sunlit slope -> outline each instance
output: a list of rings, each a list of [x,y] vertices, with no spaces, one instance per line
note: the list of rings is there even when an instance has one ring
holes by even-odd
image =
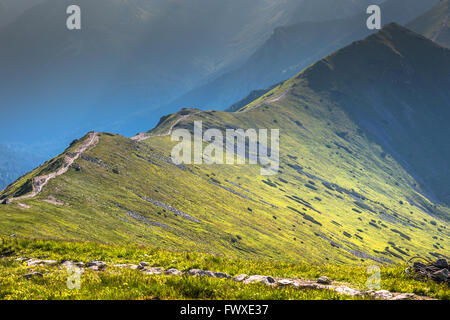
[[[441,47],[423,37],[395,24],[391,24],[375,35],[349,46],[315,65],[299,77],[300,82],[307,82],[309,87],[322,96],[329,96],[331,100],[347,112],[369,138],[379,144],[399,162],[416,178],[424,191],[434,200],[449,205],[450,201],[450,173],[448,162],[450,155],[450,129],[448,124],[450,114],[450,50]]]
[[[335,60],[331,57],[268,93],[239,112],[232,113],[186,109],[164,118],[148,139],[140,141],[106,133],[100,134],[98,143],[80,156],[65,174],[51,180],[37,197],[0,206],[0,234],[44,238],[95,240],[104,242],[149,244],[166,248],[247,257],[295,261],[343,263],[366,261],[399,262],[415,255],[428,257],[449,256],[448,208],[434,204],[426,195],[425,188],[396,159],[392,153],[367,136],[365,128],[358,125],[359,119],[325,87],[340,89],[325,70],[318,69],[319,75],[314,76],[314,69]],[[204,128],[263,128],[280,130],[280,173],[272,176],[262,176],[258,165],[174,165],[169,157],[174,143],[167,134],[174,129],[192,129],[194,121],[202,120]],[[27,191],[24,184],[50,166],[57,166],[55,160],[24,177],[1,194],[0,198]],[[397,37],[396,29],[412,42],[424,40],[393,25],[393,30],[384,30],[379,35]],[[378,60],[378,68],[388,70],[393,65],[388,54]],[[371,39],[344,49],[345,54],[357,51]],[[363,77],[353,79],[340,74],[343,83],[362,82]],[[395,41],[375,42],[382,48],[391,48]],[[329,64],[335,70],[346,69],[351,74],[351,67]],[[374,87],[374,92],[381,96],[387,92],[381,87]],[[313,80],[323,78],[322,88]],[[424,87],[420,94],[427,94],[428,87]],[[447,54],[441,47],[435,47],[437,51]],[[427,66],[435,69],[433,59]],[[70,147],[76,149],[81,140]],[[358,51],[363,56],[368,52]]]
[[[440,3],[430,10],[407,25],[410,29],[421,34],[443,46],[450,48],[450,0],[442,0]]]

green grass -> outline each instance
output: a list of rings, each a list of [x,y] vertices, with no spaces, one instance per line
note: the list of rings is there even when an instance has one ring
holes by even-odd
[[[195,268],[224,272],[234,276],[238,274],[256,274],[295,278],[314,279],[324,275],[335,281],[355,288],[364,289],[368,277],[365,265],[343,266],[297,263],[283,263],[271,261],[243,259],[231,259],[207,254],[170,251],[147,247],[125,246],[110,246],[88,242],[71,242],[18,239],[3,239],[0,251],[9,255],[0,259],[0,299],[187,299],[347,299],[351,298],[326,290],[301,290],[290,288],[272,288],[259,284],[246,285],[229,280],[208,278],[201,278],[153,275],[144,275],[136,270],[109,268],[101,272],[87,270],[82,274],[81,290],[69,290],[66,284],[68,275],[65,269],[60,267],[38,266],[29,267],[15,260],[18,257],[31,257],[45,259],[80,261],[101,260],[110,264],[119,263],[130,263],[137,264],[144,260],[151,265],[166,268],[174,267],[184,271]],[[381,267],[381,285],[382,289],[398,292],[413,293],[441,299],[450,299],[450,291],[447,285],[413,280],[404,274],[404,264],[393,267]],[[32,270],[45,274],[43,278],[35,278],[28,280],[20,278]]]
[[[377,257],[385,257],[397,262],[403,261],[385,251],[386,246],[392,251],[392,243],[411,256],[418,254],[430,257],[430,251],[448,255],[444,239],[448,239],[448,222],[436,219],[436,226],[430,223],[433,219],[423,211],[408,204],[400,205],[399,201],[406,197],[428,204],[430,202],[404,186],[414,180],[390,158],[383,159],[362,140],[358,141],[361,160],[339,150],[329,150],[326,145],[332,143],[328,138],[332,133],[322,133],[314,126],[322,126],[315,117],[296,111],[311,133],[300,132],[302,144],[297,143],[298,135],[294,122],[284,129],[281,157],[283,172],[278,176],[268,178],[279,184],[275,189],[261,182],[267,178],[259,177],[259,168],[250,166],[189,166],[184,171],[157,158],[157,154],[169,155],[167,151],[172,143],[168,137],[154,138],[144,143],[133,143],[121,136],[102,135],[96,148],[86,153],[89,157],[102,159],[105,167],[82,159],[76,160],[82,171],[76,171],[72,168],[64,175],[50,181],[38,197],[23,201],[30,209],[19,208],[15,203],[0,207],[1,218],[0,235],[51,239],[66,239],[96,241],[107,243],[154,245],[162,248],[215,253],[228,256],[326,263],[359,263],[361,259],[344,250],[334,247],[317,235],[323,235],[349,249],[355,249]],[[329,190],[316,180],[317,192],[304,186],[311,178],[292,169],[287,164],[303,166],[305,172],[337,184],[347,190],[356,190],[370,198],[364,202],[377,213],[359,208],[361,213],[354,212],[355,200],[351,195]],[[186,220],[141,199],[139,195],[154,198],[183,211],[200,220],[198,224]],[[238,123],[250,120],[254,115],[242,116],[215,112],[210,121],[217,121],[218,116],[226,123]],[[165,228],[146,224],[127,215],[128,209],[152,221],[171,227]],[[281,122],[295,116],[292,104],[288,101],[288,109],[275,117]],[[262,110],[254,110],[262,126],[273,120],[273,116]],[[309,202],[318,213],[287,197],[296,196]],[[44,202],[48,195],[70,205],[58,206]],[[248,200],[215,185],[215,181],[256,201]],[[312,223],[288,207],[307,214],[323,225]],[[392,182],[387,166],[395,168],[396,178]],[[355,168],[361,168],[357,181],[351,176]],[[399,230],[412,240],[407,240],[391,229]],[[139,158],[135,154],[150,158],[154,163]],[[420,228],[405,227],[402,223],[409,223]],[[263,204],[259,200],[274,204],[276,208]],[[371,219],[382,229],[370,226]],[[113,173],[112,169],[118,167],[120,174]],[[395,181],[406,181],[398,187]],[[353,238],[344,237],[344,232],[350,234]],[[440,243],[438,250],[432,246]],[[288,156],[297,156],[297,161]],[[387,213],[388,222],[382,212]]]
[[[301,300],[326,299],[340,300],[349,298],[327,290],[319,292],[288,289],[273,289],[260,284],[245,285],[228,280],[222,280],[218,279],[168,276],[144,275],[135,270],[127,270],[98,272],[88,271],[82,275],[81,290],[69,290],[66,285],[68,275],[65,271],[57,270],[44,270],[49,273],[41,279],[25,280],[11,274],[11,272],[21,273],[21,268],[10,267],[7,275],[1,274],[1,280],[0,299],[40,299],[50,300],[59,299],[117,300],[164,299],[213,299],[242,300],[257,299],[284,300],[297,299]]]

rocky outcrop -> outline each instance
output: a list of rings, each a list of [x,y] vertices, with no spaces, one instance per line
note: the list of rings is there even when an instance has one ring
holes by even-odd
[[[323,284],[327,285],[331,283],[331,281],[328,277],[324,276],[321,276],[317,281],[317,283],[322,284]]]
[[[410,267],[405,271],[413,277],[419,280],[431,280],[438,283],[445,283],[450,284],[450,279],[449,275],[450,267],[446,259],[438,259],[437,261],[429,263],[425,263],[418,261],[412,262],[416,259],[417,260],[418,258],[414,258],[409,261]]]
[[[250,276],[245,280],[243,282],[244,284],[257,283],[262,283],[266,285],[274,285],[276,282],[277,281],[273,278],[269,276],[253,275],[251,276]]]
[[[173,212],[176,215],[180,216],[189,220],[193,222],[199,223],[200,221],[197,219],[184,212],[173,207],[162,202],[151,198],[145,197],[141,197],[141,199],[142,199],[153,204],[154,205],[159,207],[165,210]]]
[[[86,265],[86,266],[88,269],[97,270],[95,271],[101,270],[107,267],[107,264],[105,262],[101,261],[89,261]]]

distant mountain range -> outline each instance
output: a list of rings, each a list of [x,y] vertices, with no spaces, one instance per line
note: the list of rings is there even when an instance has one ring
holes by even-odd
[[[2,189],[8,185],[12,181],[21,175],[33,168],[27,168],[28,170],[20,167],[23,160],[16,154],[10,150],[6,146],[0,145],[0,166],[2,169],[0,172],[0,189]],[[16,165],[17,162],[20,165]]]
[[[297,1],[251,0],[212,1],[198,0],[169,1],[161,0],[99,0],[95,1],[81,0],[76,3],[82,8],[82,31],[66,30],[66,7],[74,1],[64,0],[48,0],[32,7],[10,24],[0,29],[0,68],[10,75],[0,79],[0,92],[4,105],[14,105],[7,121],[1,123],[0,136],[3,141],[8,141],[12,132],[10,123],[21,125],[20,133],[28,136],[28,142],[36,137],[47,137],[60,130],[55,124],[68,127],[66,131],[79,131],[88,128],[108,128],[132,135],[140,124],[118,123],[134,112],[144,109],[152,109],[193,87],[201,80],[221,70],[225,70],[245,60],[270,34],[274,27],[284,23],[289,17]],[[26,128],[32,125],[37,115],[47,129],[38,126],[32,135]],[[64,117],[58,117],[59,112],[64,104]],[[38,100],[41,107],[35,107]]]
[[[322,59],[236,112],[206,111],[186,109],[163,118],[157,127],[132,139],[114,134],[92,132],[71,144],[66,151],[13,183],[0,194],[2,219],[0,234],[39,238],[91,240],[113,243],[151,244],[156,247],[280,261],[303,261],[319,263],[401,262],[418,255],[425,258],[448,257],[446,242],[450,235],[448,145],[450,110],[450,51],[397,24],[390,24],[375,34],[353,43]],[[169,134],[175,129],[186,129],[192,132],[194,121],[202,121],[203,127],[223,130],[233,128],[264,128],[280,130],[280,171],[275,176],[261,176],[259,165],[176,165],[170,158],[173,145]]]
[[[0,3],[0,27],[4,25],[8,24],[12,22],[26,10],[36,5],[45,1],[46,0],[2,0]]]
[[[82,31],[70,31],[66,29],[66,7],[74,2],[66,0],[5,0],[0,3],[0,68],[2,72],[0,79],[0,143],[18,146],[27,146],[29,153],[44,153],[46,158],[59,154],[70,141],[90,130],[106,130],[131,135],[140,129],[148,129],[148,123],[155,123],[163,113],[154,112],[155,107],[194,86],[202,79],[220,70],[225,70],[246,59],[270,34],[274,27],[287,21],[298,1],[250,0],[211,1],[207,0],[178,0],[174,1],[158,0],[81,0],[76,2],[82,9]],[[4,168],[0,167],[0,176],[16,178]],[[141,109],[150,110],[145,118],[136,113]],[[19,157],[13,161],[18,164],[24,159]],[[30,161],[22,164],[29,169]]]
[[[274,84],[288,79],[304,68],[321,58],[354,41],[362,38],[372,33],[366,26],[367,15],[365,9],[358,14],[342,19],[313,22],[303,22],[288,26],[276,28],[272,36],[240,67],[219,77],[203,86],[195,89],[181,97],[171,104],[174,108],[181,106],[196,106],[200,107],[224,109],[247,95],[250,91],[267,88]],[[400,24],[406,24],[439,2],[439,0],[426,1],[418,0],[388,0],[381,4],[383,23],[396,22]]]
[[[427,37],[432,40],[445,47],[450,47],[450,22],[449,18],[450,14],[449,4],[450,0],[442,0],[438,4],[422,15],[418,17],[408,24],[407,26],[412,30]],[[226,110],[231,112],[236,111],[250,102],[250,101],[258,98],[274,88],[276,86],[271,86],[265,89],[255,90],[251,91],[249,95],[245,97],[228,108]],[[358,4],[362,4],[359,1]]]
[[[317,22],[341,19],[360,13],[365,12],[369,5],[376,5],[385,1],[383,0],[338,0],[340,1],[332,0],[301,0],[294,11],[290,20],[285,25],[290,25],[302,22],[309,22],[313,21]]]
[[[132,0],[128,1],[112,0],[81,0],[76,3],[82,8],[82,32],[71,32],[65,29],[66,7],[74,1],[64,0],[50,0],[24,3],[7,1],[4,5],[4,12],[15,18],[18,12],[24,13],[0,30],[0,66],[9,76],[0,78],[0,95],[5,106],[12,106],[7,121],[0,122],[0,142],[18,141],[28,143],[37,138],[51,139],[56,133],[68,136],[61,140],[60,148],[72,138],[89,129],[117,131],[129,135],[151,122],[155,123],[165,111],[156,109],[208,80],[237,67],[249,57],[268,39],[275,28],[293,21],[314,21],[323,19],[318,8],[325,7],[328,16],[332,10],[341,17],[360,9],[354,0],[345,0],[337,9],[327,0],[314,1],[310,0],[243,0],[218,1],[196,0],[171,1],[159,0]],[[37,127],[35,120],[38,116],[40,121]],[[146,109],[145,118],[140,114]],[[28,128],[34,127],[32,133]]]
[[[42,154],[41,156],[36,155],[29,151],[13,149],[9,146],[0,144],[0,189],[4,188],[10,183],[22,175],[28,172],[38,165],[43,162]]]
[[[70,141],[92,129],[118,132],[128,135],[147,128],[149,123],[155,123],[167,110],[157,108],[210,78],[234,68],[243,62],[268,38],[275,27],[286,24],[303,9],[310,8],[308,17],[297,16],[296,21],[321,19],[318,9],[321,3],[328,4],[327,0],[314,1],[278,0],[211,1],[207,0],[138,0],[122,1],[118,0],[76,1],[82,10],[82,32],[70,32],[65,28],[66,8],[74,1],[62,0],[5,0],[0,3],[0,66],[3,75],[0,79],[1,118],[0,123],[0,143],[27,147],[32,159],[19,166],[28,168],[39,160],[32,155],[38,153],[50,157],[61,152]],[[345,15],[345,10],[356,10],[350,5],[354,0],[345,0],[346,5],[338,8],[336,14]],[[4,177],[16,177],[2,167],[0,173]],[[13,161],[18,164],[25,159],[19,157]]]

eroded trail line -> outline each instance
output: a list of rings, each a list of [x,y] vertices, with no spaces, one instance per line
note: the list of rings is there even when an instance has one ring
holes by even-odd
[[[196,114],[200,113],[200,111],[191,114],[180,116],[170,127],[167,133],[161,134],[154,134],[140,133],[137,135],[131,138],[132,140],[139,141],[143,141],[151,137],[157,137],[170,136],[172,133],[175,126],[182,121],[187,119],[188,118],[192,115],[196,115]]]
[[[290,89],[289,89],[281,95],[275,98],[269,99],[270,100],[265,100],[256,105],[256,106],[243,110],[243,112],[247,112],[257,108],[263,105],[264,104],[269,104],[277,102],[284,98],[290,91]]]
[[[222,279],[238,282],[245,284],[260,283],[273,288],[284,288],[288,287],[301,290],[330,290],[342,295],[360,298],[367,298],[385,300],[433,300],[432,298],[411,293],[392,292],[385,290],[370,290],[366,291],[353,288],[341,283],[336,283],[325,277],[321,277],[317,280],[294,278],[278,278],[269,276],[240,274],[235,276],[222,272],[216,272],[207,270],[193,269],[182,271],[175,268],[164,269],[160,267],[152,267],[146,262],[141,262],[138,264],[109,264],[103,261],[90,261],[86,263],[82,262],[68,261],[59,262],[55,260],[43,260],[26,257],[21,257],[14,259],[30,266],[35,266],[39,265],[44,266],[64,266],[68,268],[75,266],[82,269],[85,268],[95,271],[101,272],[110,267],[115,268],[124,269],[139,270],[145,275],[159,275],[174,276],[197,277],[206,277]],[[33,274],[29,274],[22,277],[28,278],[33,276]]]
[[[28,194],[19,197],[13,198],[8,199],[8,202],[23,200],[32,198],[36,196],[41,192],[43,188],[50,180],[67,172],[70,167],[74,161],[78,159],[82,153],[86,152],[89,148],[94,147],[98,142],[99,138],[99,134],[96,132],[91,132],[88,137],[86,141],[82,143],[76,151],[65,156],[64,162],[63,166],[54,172],[50,173],[46,175],[33,178],[32,187],[32,191]]]

